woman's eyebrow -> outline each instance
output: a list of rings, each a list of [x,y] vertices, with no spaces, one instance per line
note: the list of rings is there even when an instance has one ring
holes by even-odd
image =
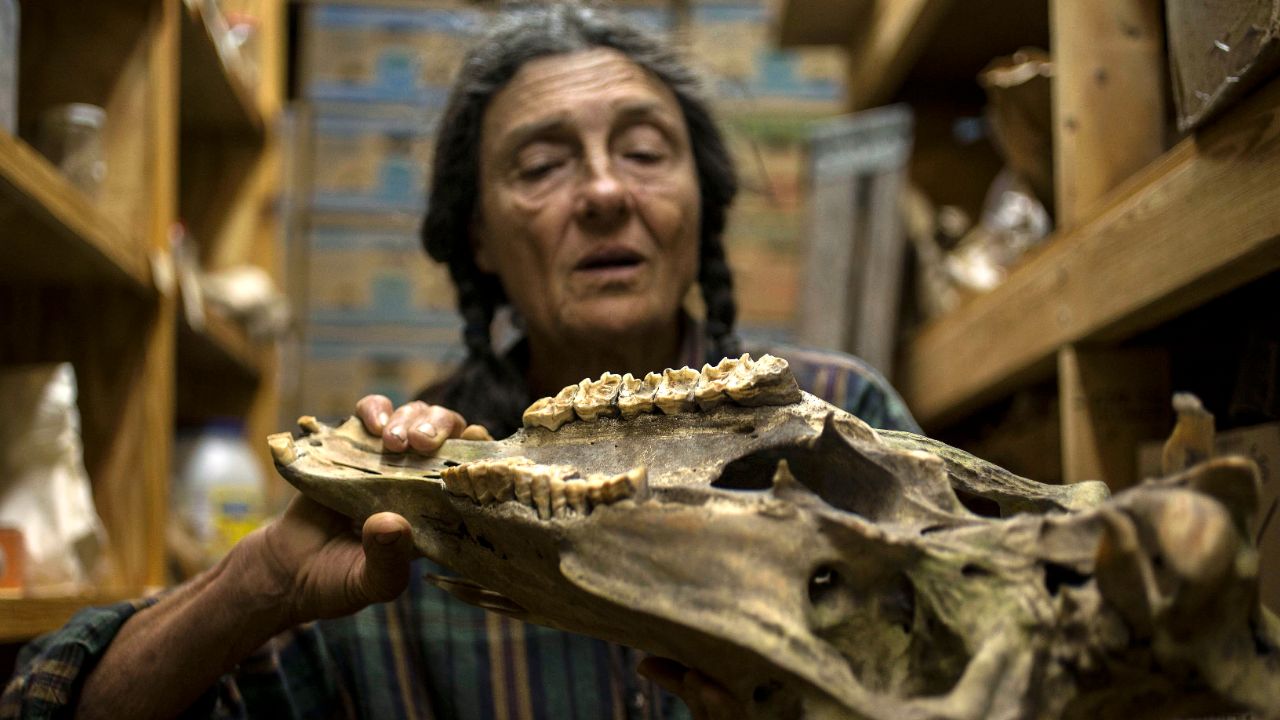
[[[502,141],[502,149],[504,154],[516,151],[528,143],[563,129],[567,123],[566,118],[558,116],[541,119],[519,124],[505,134]]]
[[[623,120],[648,119],[654,118],[669,119],[671,115],[668,109],[660,103],[652,101],[630,101],[619,105],[616,109],[617,117]]]

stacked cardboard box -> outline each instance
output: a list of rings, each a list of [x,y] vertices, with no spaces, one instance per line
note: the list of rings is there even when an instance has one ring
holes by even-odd
[[[298,136],[301,218],[293,240],[302,268],[294,278],[296,303],[304,310],[297,411],[313,414],[345,415],[363,393],[382,392],[402,402],[462,356],[453,289],[444,270],[425,258],[417,234],[425,204],[435,126],[464,53],[492,19],[492,11],[462,0],[410,3],[335,0],[302,5],[300,91],[304,104]],[[806,123],[840,112],[844,70],[837,51],[780,52],[771,47],[766,0],[693,0],[685,39],[691,60],[704,72],[742,172],[744,188],[731,218],[727,246],[737,280],[741,324],[747,335],[760,339],[791,339],[800,271],[800,239],[805,231]],[[669,0],[627,0],[614,6],[642,26],[664,33],[676,25]]]
[[[470,43],[487,24],[489,14],[468,3],[439,1],[423,4],[348,2],[325,2],[305,4],[301,21],[300,92],[305,102],[304,129],[298,134],[304,210],[296,232],[302,271],[294,278],[304,316],[297,408],[309,414],[341,416],[350,412],[359,396],[377,392],[403,403],[461,358],[455,297],[445,269],[426,258],[417,232],[425,205],[435,126],[447,98],[448,89]]]

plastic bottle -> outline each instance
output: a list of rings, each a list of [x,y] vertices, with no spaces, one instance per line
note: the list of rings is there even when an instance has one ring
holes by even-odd
[[[179,432],[175,449],[175,480],[172,494],[174,511],[185,523],[210,560],[221,557],[237,542],[263,522],[265,515],[265,483],[260,465],[245,440],[243,423],[234,419],[218,419],[200,427]]]
[[[18,0],[0,0],[0,130],[16,135],[17,121],[18,69],[18,46],[20,29]]]

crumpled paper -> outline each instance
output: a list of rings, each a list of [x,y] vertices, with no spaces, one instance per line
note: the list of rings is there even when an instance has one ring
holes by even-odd
[[[27,559],[25,584],[27,595],[69,595],[89,590],[96,564],[106,546],[106,534],[93,502],[91,484],[83,463],[75,371],[70,363],[59,363],[0,369],[0,393],[5,411],[0,414],[0,526],[19,528],[23,534]]]

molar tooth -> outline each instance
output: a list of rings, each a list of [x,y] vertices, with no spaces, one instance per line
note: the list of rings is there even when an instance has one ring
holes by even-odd
[[[470,476],[474,490],[474,499],[481,504],[486,504],[493,502],[494,498],[491,490],[490,477],[493,473],[493,468],[489,462],[483,461],[469,464],[467,472]]]
[[[647,476],[647,468],[644,466],[638,466],[627,471],[621,476],[626,485],[627,491],[625,497],[629,497],[638,502],[648,499],[649,495],[649,488]]]
[[[291,433],[285,432],[272,434],[268,438],[268,443],[275,461],[282,465],[288,465],[294,462],[297,458],[297,454]]]
[[[440,472],[447,491],[453,494],[474,499],[474,492],[468,470],[465,465],[446,468]]]
[[[587,499],[591,508],[594,509],[608,503],[605,497],[605,487],[610,478],[603,474],[591,474],[585,482],[587,494]]]
[[[575,478],[564,483],[564,494],[569,506],[573,508],[578,514],[585,516],[589,513],[589,508],[587,502],[587,482],[580,478]]]
[[[662,379],[662,375],[650,372],[645,375],[643,379],[638,379],[628,373],[623,376],[616,402],[617,407],[623,419],[631,419],[643,413],[650,413],[654,411],[654,396]]]
[[[540,518],[547,521],[551,516],[550,476],[552,469],[545,466],[539,466],[531,475],[531,496]]]
[[[562,474],[556,473],[551,476],[549,481],[550,489],[550,513],[552,517],[561,517],[565,514],[564,511],[567,501],[565,487],[568,481]]]
[[[587,422],[593,422],[600,417],[612,417],[618,415],[618,409],[615,405],[622,381],[622,376],[605,371],[596,382],[586,378],[579,383],[579,390],[574,403],[574,408],[579,418]]]
[[[515,499],[523,505],[530,507],[535,507],[532,498],[532,477],[534,469],[540,466],[534,465],[519,467],[513,477],[513,491]]]
[[[700,378],[694,389],[694,397],[699,409],[708,410],[728,402],[729,398],[725,392],[727,379],[740,363],[740,359],[730,358],[724,358],[715,366],[706,363],[702,369]]]
[[[553,397],[545,397],[536,401],[524,412],[522,419],[524,427],[543,427],[552,431],[558,430],[562,426],[574,418],[574,400],[579,391],[579,385],[571,385],[565,387]]]
[[[693,396],[694,387],[701,376],[699,372],[689,367],[685,367],[677,370],[671,369],[664,370],[661,384],[658,387],[654,397],[654,403],[666,415],[692,411],[695,407]]]
[[[783,405],[798,402],[801,397],[799,388],[786,360],[767,354],[753,363],[746,354],[741,358],[738,369],[731,374],[726,383],[726,392],[738,404],[746,406]]]

